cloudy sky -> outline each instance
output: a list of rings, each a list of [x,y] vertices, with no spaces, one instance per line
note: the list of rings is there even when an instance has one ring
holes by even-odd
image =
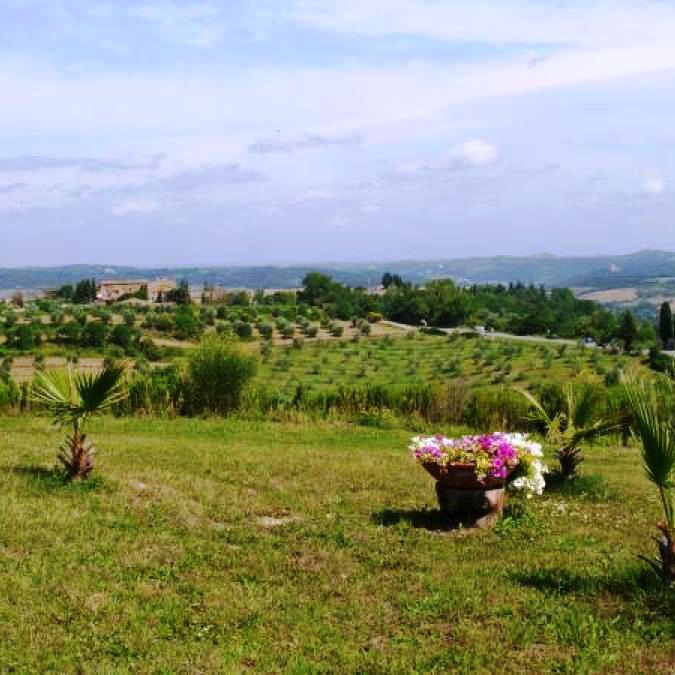
[[[154,265],[352,261],[550,252],[556,254],[620,253],[648,247],[675,248],[675,1],[653,0],[2,0],[0,7],[0,266],[45,265],[81,262]]]

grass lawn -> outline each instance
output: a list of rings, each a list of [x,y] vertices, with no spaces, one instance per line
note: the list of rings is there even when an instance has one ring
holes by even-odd
[[[45,419],[0,417],[0,672],[176,673],[287,672],[672,672],[675,661],[675,592],[659,588],[635,556],[653,552],[653,526],[660,516],[656,495],[642,477],[635,449],[589,449],[585,472],[605,476],[606,484],[589,482],[587,494],[552,493],[531,503],[531,516],[506,518],[496,531],[471,533],[439,531],[432,480],[407,455],[405,447],[410,432],[339,425],[289,425],[222,420],[103,419],[91,427],[100,450],[96,478],[80,485],[65,485],[49,470],[60,436]]]

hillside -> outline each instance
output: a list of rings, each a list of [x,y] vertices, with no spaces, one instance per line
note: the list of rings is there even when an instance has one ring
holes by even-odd
[[[566,286],[601,289],[641,286],[654,278],[675,277],[675,252],[648,250],[620,256],[560,257],[545,255],[522,257],[500,256],[496,257],[362,263],[345,263],[279,266],[236,266],[147,268],[101,265],[76,265],[53,267],[0,268],[0,289],[23,288],[47,288],[89,277],[163,277],[184,278],[194,284],[209,282],[228,287],[279,288],[297,287],[308,270],[319,270],[346,284],[354,286],[376,286],[384,272],[389,271],[417,283],[436,278],[451,277],[463,283],[482,283],[519,281],[550,286]]]

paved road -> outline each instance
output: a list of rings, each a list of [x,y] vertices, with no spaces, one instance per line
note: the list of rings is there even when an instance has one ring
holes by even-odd
[[[487,339],[501,339],[539,343],[552,344],[576,345],[578,341],[572,339],[554,338],[548,338],[540,336],[519,335],[497,332],[486,332],[481,336]],[[473,330],[466,327],[459,327],[455,328],[442,328],[438,329],[449,335],[457,333],[470,332]],[[389,321],[383,321],[383,323],[406,330],[419,330],[420,326],[415,326]]]

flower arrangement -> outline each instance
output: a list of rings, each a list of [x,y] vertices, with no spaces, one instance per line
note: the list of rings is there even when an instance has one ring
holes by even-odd
[[[435,476],[449,473],[455,467],[472,467],[479,484],[508,484],[509,488],[525,492],[528,497],[534,494],[541,495],[545,486],[544,475],[548,470],[542,460],[543,455],[541,445],[529,439],[526,434],[497,432],[485,435],[469,435],[454,439],[439,435],[428,437],[413,437],[410,450],[415,459]]]

